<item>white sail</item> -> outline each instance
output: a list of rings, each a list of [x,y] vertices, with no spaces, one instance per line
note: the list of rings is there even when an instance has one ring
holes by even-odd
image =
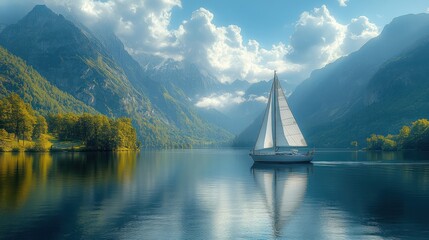
[[[307,146],[306,142],[289,107],[286,98],[278,80],[276,76],[274,81],[277,81],[277,92],[276,97],[277,95],[276,114],[276,146],[283,147],[289,147],[287,146],[296,147],[303,147]]]
[[[272,115],[272,107],[273,103],[272,99],[273,95],[272,93],[273,91],[273,86],[272,89],[270,93],[266,111],[265,114],[262,126],[259,133],[257,141],[254,148],[255,150],[259,150],[267,148],[272,148],[273,146],[273,140]]]
[[[255,145],[254,150],[258,150],[270,148],[283,147],[305,147],[307,144],[288,105],[285,95],[276,74],[275,73],[273,84],[271,89],[263,122]]]

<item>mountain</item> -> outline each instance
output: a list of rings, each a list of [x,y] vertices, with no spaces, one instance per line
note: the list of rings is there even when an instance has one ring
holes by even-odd
[[[111,115],[115,112],[126,113],[125,106],[120,102],[135,102],[136,108],[138,99],[144,99],[133,90],[124,74],[98,42],[88,33],[82,31],[61,15],[57,15],[43,5],[38,5],[20,21],[16,24],[11,25],[4,29],[0,36],[0,44],[6,47],[9,51],[22,58],[37,70],[48,80],[61,89],[71,94],[104,114]],[[143,103],[145,110],[149,109],[148,105]]]
[[[20,21],[5,28],[0,35],[0,44],[6,47],[9,51],[22,58],[50,82],[62,90],[67,92],[102,113],[114,117],[127,116],[132,118],[144,147],[161,146],[179,146],[210,143],[227,140],[231,135],[201,120],[188,109],[180,108],[187,105],[174,99],[164,86],[150,80],[141,67],[126,51],[121,41],[114,36],[107,36],[100,38],[85,28],[77,26],[62,16],[54,13],[44,5],[38,5]],[[159,100],[158,104],[167,101],[168,109],[163,106],[157,106],[151,102],[155,94]],[[181,129],[186,122],[188,128]]]
[[[157,65],[151,67],[147,67],[146,71],[150,78],[163,83],[170,89],[173,88],[182,89],[184,93],[192,99],[196,99],[207,94],[220,90],[221,84],[216,78],[207,72],[201,69],[194,64],[186,61],[177,61],[170,59],[165,59]],[[149,65],[147,63],[141,62],[142,65],[147,66]]]
[[[29,66],[21,59],[9,53],[7,50],[0,46],[0,98],[8,95],[12,93],[17,93],[25,102],[30,103],[33,108],[37,110],[42,114],[68,112],[83,113],[81,112],[97,113],[94,109],[88,106],[66,93],[53,86],[35,70]]]
[[[249,119],[248,115],[243,115],[242,113],[252,108],[254,104],[244,104],[237,108],[233,108],[223,111],[213,109],[197,108],[193,106],[203,97],[209,97],[213,95],[219,95],[228,93],[243,92],[250,86],[249,82],[242,80],[237,80],[231,83],[222,83],[214,76],[192,63],[185,61],[176,61],[172,59],[162,59],[144,54],[140,54],[135,56],[150,78],[157,82],[161,83],[165,90],[175,99],[182,103],[187,103],[181,108],[191,108],[195,116],[198,116],[205,121],[211,124],[219,126],[235,134],[239,133],[242,129],[250,123],[246,120]],[[161,95],[157,93],[151,100],[155,103],[159,102],[157,96]],[[161,106],[164,104],[160,103],[155,105]],[[251,114],[250,120],[255,115]]]
[[[382,64],[413,46],[418,40],[429,34],[429,14],[420,14],[418,15],[408,15],[396,18],[389,24],[385,27],[380,35],[366,43],[361,49],[328,65],[322,69],[314,71],[309,78],[299,85],[291,96],[289,101],[298,121],[300,122],[304,129],[311,129],[318,125],[323,124],[342,117],[357,108],[363,106],[355,106],[360,98],[364,95],[364,91],[369,81],[378,70]]]
[[[414,55],[420,50],[423,55],[429,33],[429,14],[412,14],[396,18],[384,28],[379,36],[369,41],[357,51],[339,59],[321,69],[313,71],[310,77],[298,86],[288,99],[289,104],[310,146],[323,147],[348,147],[351,141],[358,140],[361,145],[365,145],[365,138],[372,133],[385,134],[396,131],[400,125],[420,117],[427,117],[428,113],[426,99],[421,93],[428,90],[424,82],[425,66],[428,60],[422,55]],[[245,132],[252,131],[246,128]]]
[[[125,50],[125,46],[121,41],[110,29],[102,28],[98,28],[93,30],[93,32],[98,40],[100,41],[104,48],[108,51],[112,58],[124,72],[129,81],[138,89],[146,93],[150,93],[149,89],[153,84],[157,85],[146,73],[140,64]],[[86,29],[85,26],[77,25],[82,29]],[[85,31],[90,32],[90,29]]]
[[[357,140],[363,145],[366,137],[373,133],[385,133],[413,118],[426,116],[426,109],[421,106],[415,105],[415,100],[416,89],[402,87],[402,89],[391,87],[396,85],[392,83],[396,77],[389,75],[392,79],[387,78],[387,71],[398,73],[399,69],[410,74],[408,80],[414,84],[418,78],[412,77],[423,73],[417,68],[418,64],[425,63],[424,59],[417,60],[412,64],[405,64],[400,67],[398,60],[410,55],[419,46],[423,46],[422,42],[429,36],[429,14],[419,14],[417,15],[407,15],[396,18],[384,28],[381,34],[367,43],[358,51],[331,64],[320,70],[314,72],[309,79],[299,86],[290,98],[290,104],[300,125],[309,138],[309,142],[319,146],[348,146],[350,141]],[[421,114],[411,114],[402,110],[400,105],[394,105],[398,101],[404,104],[416,107],[415,111]],[[393,71],[394,62],[397,69]],[[419,86],[424,88],[424,84]]]
[[[237,91],[244,91],[248,89],[252,84],[245,80],[240,80],[238,79],[230,83],[225,83],[221,85],[221,89],[224,91],[234,92]]]
[[[335,121],[328,125],[324,125],[320,132],[316,132],[312,137],[319,142],[326,141],[332,144],[346,146],[352,138],[359,141],[362,144],[369,135],[373,133],[382,134],[397,133],[402,126],[421,118],[429,118],[429,98],[428,94],[429,90],[429,37],[419,42],[416,47],[409,50],[391,59],[382,65],[370,80],[368,84],[365,88],[363,97],[356,104],[364,107],[348,114],[344,117]],[[338,133],[348,133],[349,136],[343,136],[338,139],[334,135],[346,135]]]
[[[151,105],[145,96],[135,90],[125,75],[123,70],[117,65],[99,41],[90,33],[82,30],[66,19],[61,15],[57,15],[44,5],[37,5],[22,19],[15,24],[10,25],[4,29],[0,35],[0,44],[6,47],[9,51],[23,59],[49,81],[60,89],[72,95],[98,111],[109,116],[143,116],[145,120],[137,125],[145,144],[152,144],[157,141],[159,136],[155,133],[157,126],[151,122],[162,124],[153,114]],[[149,137],[144,137],[143,132],[151,132]],[[164,131],[162,135],[166,138],[168,131]]]
[[[122,69],[127,77],[136,89],[146,94],[151,102],[159,117],[171,127],[175,127],[180,135],[184,136],[185,140],[181,139],[174,140],[188,144],[195,144],[199,145],[207,143],[224,142],[232,138],[232,135],[212,122],[204,120],[199,114],[190,98],[190,89],[198,89],[193,92],[202,91],[196,87],[199,83],[207,81],[201,74],[194,64],[189,67],[181,67],[185,63],[172,61],[171,59],[161,60],[155,57],[147,57],[146,59],[150,61],[146,65],[142,65],[135,60],[125,49],[124,44],[108,29],[96,29],[94,33]],[[156,66],[165,66],[160,69],[153,68],[155,62],[159,61]],[[217,84],[217,80],[213,78],[209,80],[213,85]],[[173,69],[173,73],[165,70],[169,68]],[[173,66],[180,66],[178,67],[166,66],[166,62]]]
[[[235,147],[247,147],[254,146],[256,142],[258,135],[260,129],[262,124],[264,114],[262,113],[256,117],[253,122],[241,131],[235,138],[232,145]]]

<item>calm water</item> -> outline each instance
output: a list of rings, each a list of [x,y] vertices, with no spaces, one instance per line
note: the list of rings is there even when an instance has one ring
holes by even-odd
[[[0,238],[7,239],[231,239],[427,239],[429,235],[429,153],[382,153],[319,151],[313,164],[279,166],[261,165],[255,166],[245,150],[179,150],[145,151],[138,153],[100,153],[0,154]]]

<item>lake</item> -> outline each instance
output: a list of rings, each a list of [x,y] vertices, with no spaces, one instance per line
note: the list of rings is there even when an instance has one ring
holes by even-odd
[[[145,150],[138,153],[0,153],[0,239],[283,239],[426,239],[429,235],[429,152],[400,152],[394,153],[323,150],[317,151],[313,164],[283,165],[254,165],[245,149],[197,149],[193,150]]]

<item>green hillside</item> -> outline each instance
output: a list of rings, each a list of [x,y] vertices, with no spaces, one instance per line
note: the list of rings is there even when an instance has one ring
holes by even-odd
[[[92,113],[97,113],[94,109],[86,105],[69,94],[65,93],[52,85],[36,71],[31,67],[27,65],[23,60],[9,53],[7,50],[0,46],[0,98],[10,95],[10,93],[18,93],[25,102],[30,103],[32,107],[42,114],[68,112],[81,113],[85,112]]]

